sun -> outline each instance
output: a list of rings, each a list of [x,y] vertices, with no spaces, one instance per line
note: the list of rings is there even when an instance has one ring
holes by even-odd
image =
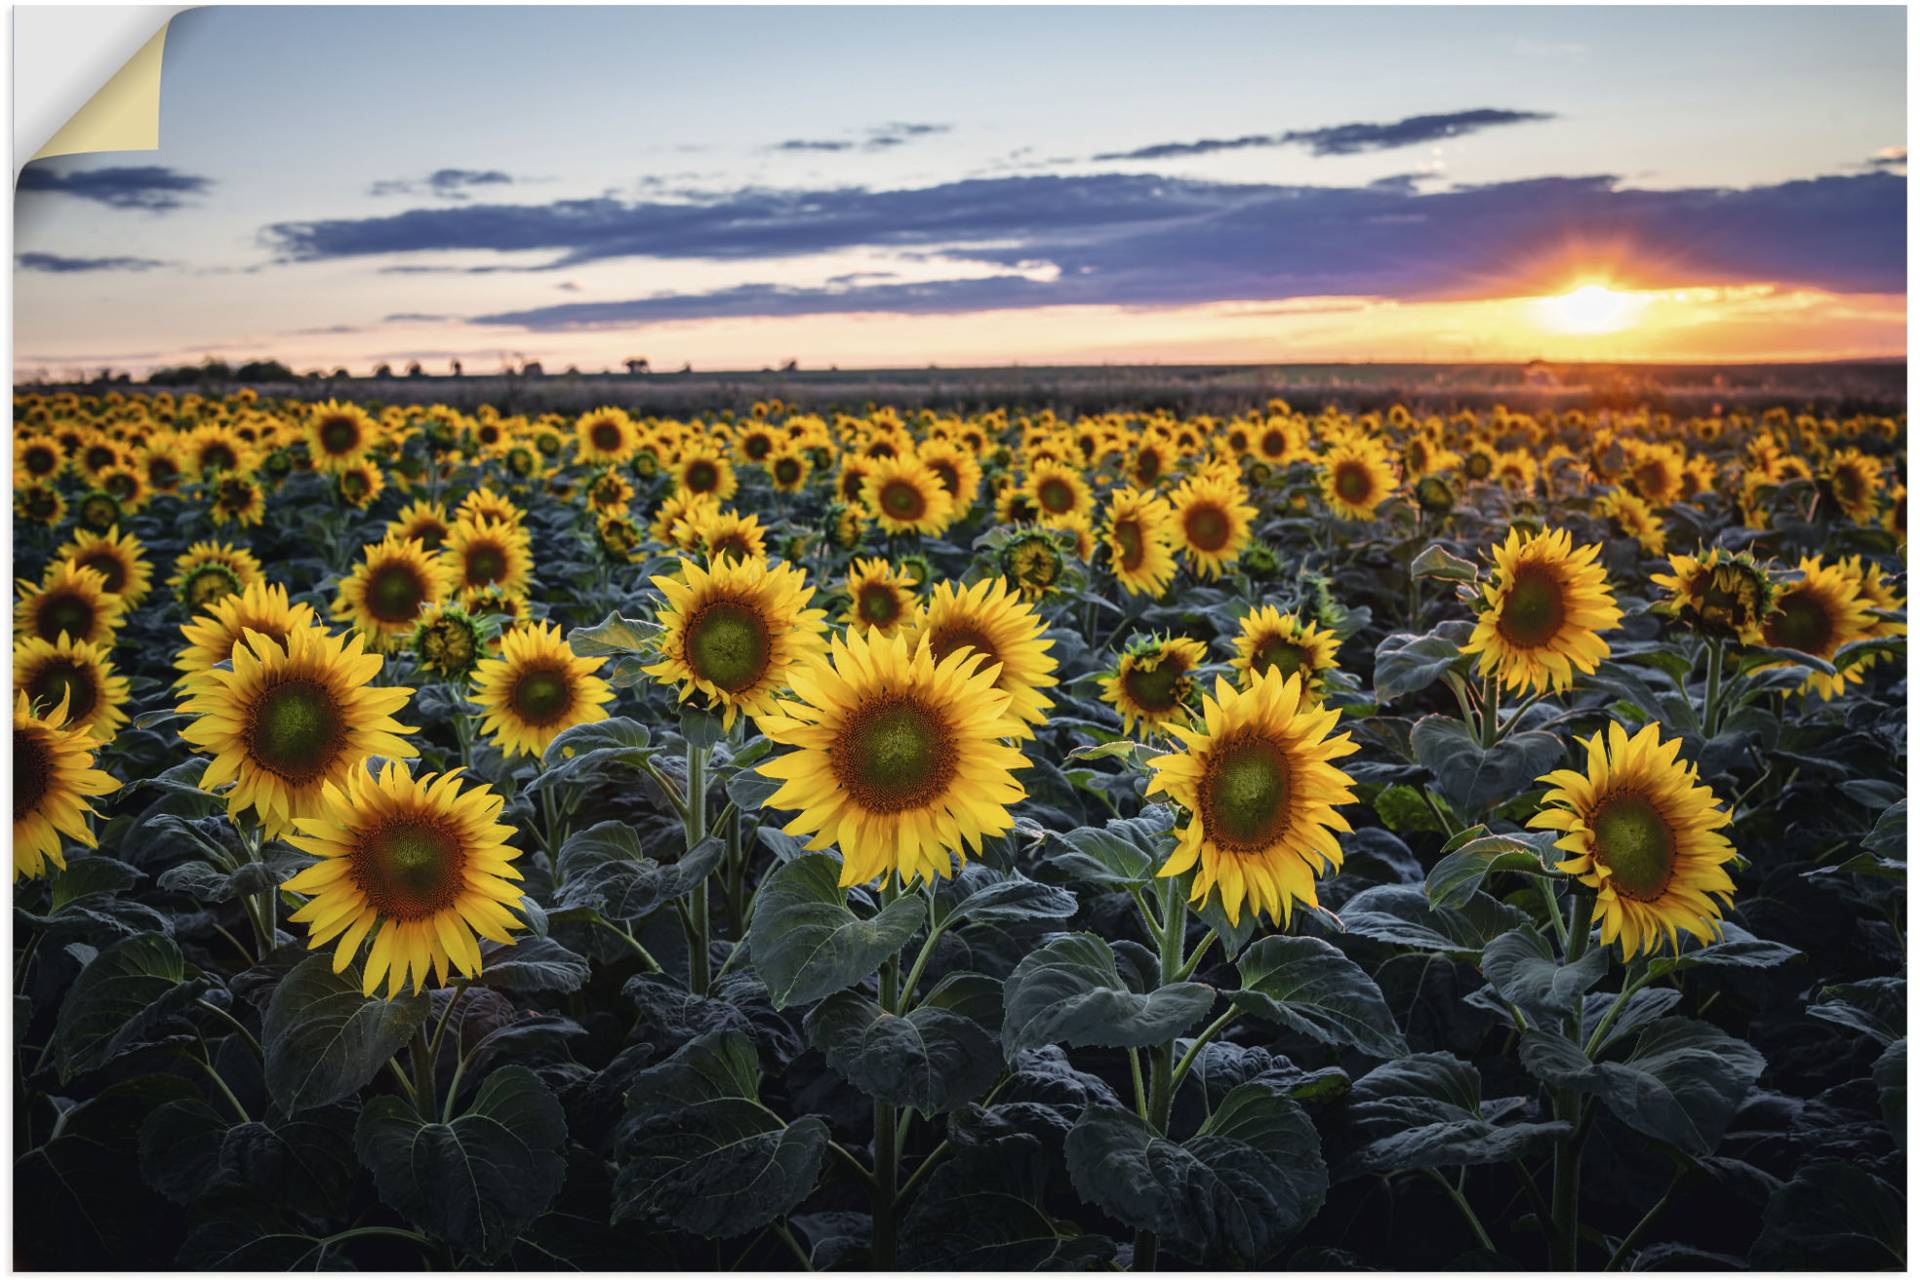
[[[1552,332],[1573,335],[1598,335],[1618,332],[1634,326],[1644,308],[1645,299],[1637,295],[1620,291],[1600,283],[1586,283],[1563,294],[1536,299],[1534,306],[1536,318],[1540,326]]]

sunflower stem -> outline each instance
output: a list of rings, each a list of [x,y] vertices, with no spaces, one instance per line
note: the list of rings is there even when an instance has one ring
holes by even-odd
[[[1157,936],[1162,986],[1177,981],[1185,962],[1184,948],[1188,906],[1181,896],[1180,877],[1162,877],[1157,884],[1160,930]],[[1147,1121],[1152,1131],[1165,1136],[1168,1129],[1176,1081],[1173,1040],[1153,1047]],[[1142,1230],[1136,1233],[1133,1271],[1151,1271],[1157,1267],[1158,1239],[1154,1233]]]
[[[1483,1249],[1490,1253],[1498,1252],[1480,1219],[1472,1208],[1463,1191],[1437,1170],[1430,1168],[1422,1171],[1440,1185],[1463,1215]]]
[[[423,1120],[433,1124],[438,1117],[433,1051],[429,1044],[423,1024],[415,1029],[410,1053],[415,1093],[414,1101],[417,1112]]]
[[[1500,697],[1500,687],[1496,678],[1489,677],[1485,682],[1479,729],[1480,745],[1489,751],[1498,740]]]
[[[897,1108],[891,1103],[877,1100],[874,1105],[873,1174],[872,1265],[875,1270],[894,1269],[896,1254],[895,1212],[898,1195],[899,1138]],[[879,1002],[883,1012],[890,1015],[896,1013],[899,997],[898,955],[892,955],[882,964],[879,976]],[[882,898],[890,902],[897,892],[890,879]]]
[[[1724,641],[1715,639],[1708,642],[1707,650],[1707,679],[1701,719],[1704,736],[1710,739],[1717,735],[1717,723],[1721,711],[1725,648]]]
[[[696,995],[706,996],[710,986],[709,921],[709,877],[705,877],[693,890],[689,900],[687,918],[687,941],[689,953],[689,988]],[[706,837],[706,776],[707,748],[688,743],[686,759],[685,845],[688,853]]]
[[[1553,1166],[1553,1228],[1550,1238],[1550,1261],[1552,1270],[1567,1271],[1578,1269],[1578,1235],[1579,1169],[1584,1133],[1580,1127],[1581,1102],[1577,1094],[1562,1089],[1553,1095],[1553,1117],[1576,1127],[1573,1132],[1555,1141]],[[1576,891],[1564,960],[1569,965],[1577,963],[1586,951],[1590,940],[1595,897]],[[1581,1044],[1580,1015],[1577,1008],[1566,1017],[1563,1029],[1569,1039]]]
[[[1635,1225],[1610,1256],[1603,1270],[1613,1271],[1618,1269],[1630,1251],[1640,1243],[1656,1220],[1670,1205],[1691,1170],[1691,1166],[1683,1165],[1676,1172],[1664,1194]]]
[[[213,1012],[232,1026],[245,1040],[253,1050],[257,1057],[264,1061],[264,1051],[260,1043],[252,1034],[247,1027],[228,1011],[202,998],[197,998],[195,1002],[198,1006]]]

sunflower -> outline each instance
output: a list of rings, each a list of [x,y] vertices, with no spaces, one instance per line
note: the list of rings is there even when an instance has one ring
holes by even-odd
[[[934,471],[909,455],[873,460],[867,476],[863,500],[883,531],[890,534],[939,534],[952,522],[955,501]]]
[[[75,640],[111,646],[124,619],[125,599],[106,590],[102,573],[64,560],[48,567],[39,585],[20,579],[21,596],[16,605],[14,629],[17,637],[33,636],[51,642],[66,634]]]
[[[303,603],[290,603],[286,587],[261,581],[214,601],[180,631],[189,643],[177,653],[174,666],[182,675],[176,684],[184,684],[189,677],[232,659],[234,649],[250,630],[283,647],[292,631],[320,626],[312,607]]]
[[[616,563],[637,563],[645,558],[645,534],[641,526],[625,514],[607,513],[598,516],[595,522],[595,541],[610,560]]]
[[[66,705],[65,729],[84,731],[103,742],[110,741],[127,718],[122,709],[129,695],[126,679],[115,674],[107,645],[76,641],[64,633],[53,643],[35,636],[24,637],[14,646],[13,675],[16,694],[25,694],[37,709]]]
[[[450,531],[450,523],[444,503],[417,500],[403,508],[387,526],[385,532],[403,541],[418,540],[428,552],[439,550]]]
[[[1025,488],[1043,518],[1057,518],[1091,510],[1092,500],[1090,489],[1078,468],[1061,462],[1041,461],[1029,468]]]
[[[208,514],[216,526],[235,522],[244,528],[260,525],[265,513],[265,495],[260,485],[252,476],[237,472],[227,472],[214,477],[207,491]]]
[[[225,542],[196,542],[176,558],[173,573],[167,582],[177,598],[190,612],[198,612],[227,594],[235,594],[256,583],[265,581],[260,561],[250,551]]]
[[[584,464],[617,467],[630,461],[641,445],[641,434],[631,419],[623,410],[612,407],[601,407],[584,414],[575,422],[576,459]]]
[[[1483,608],[1463,654],[1480,654],[1480,674],[1496,673],[1503,686],[1511,689],[1560,690],[1570,686],[1575,669],[1590,675],[1611,650],[1598,633],[1619,626],[1621,617],[1598,559],[1598,544],[1574,548],[1570,534],[1561,529],[1526,535],[1512,528],[1505,543],[1494,550],[1494,580],[1482,586]]]
[[[17,483],[36,482],[51,482],[67,468],[67,458],[57,442],[47,438],[22,438],[14,439],[14,466]]]
[[[141,474],[129,467],[117,466],[104,470],[97,479],[99,491],[111,497],[119,506],[124,513],[136,513],[146,505],[152,494]]]
[[[662,661],[643,669],[662,684],[677,685],[682,702],[701,692],[722,712],[728,730],[742,711],[757,721],[772,709],[774,697],[803,660],[821,651],[825,611],[805,608],[814,593],[801,570],[788,564],[773,566],[762,560],[720,559],[705,567],[683,559],[678,576],[652,578],[667,602],[657,615],[663,630],[657,642]]]
[[[459,519],[448,533],[439,557],[451,573],[454,586],[461,590],[484,586],[494,586],[516,594],[526,590],[530,582],[532,563],[529,534],[521,528],[484,517]]]
[[[1600,497],[1594,504],[1594,514],[1607,520],[1614,533],[1634,540],[1646,554],[1658,557],[1666,553],[1666,528],[1648,503],[1628,489],[1616,488]]]
[[[1187,723],[1190,718],[1190,701],[1194,686],[1192,672],[1205,661],[1206,649],[1199,641],[1184,637],[1166,638],[1147,636],[1129,645],[1112,673],[1100,679],[1103,700],[1117,708],[1123,720],[1123,732],[1132,737],[1137,725],[1144,738],[1172,723]]]
[[[590,512],[605,514],[623,513],[628,510],[635,494],[635,487],[625,476],[616,471],[608,470],[595,477],[587,486],[585,492],[586,503]]]
[[[468,492],[454,513],[454,521],[475,521],[483,518],[519,528],[525,524],[525,514],[519,506],[506,496],[496,492],[486,485]]]
[[[923,444],[916,452],[917,459],[934,473],[953,500],[953,520],[962,519],[971,511],[977,498],[982,477],[982,468],[973,454],[950,442],[940,441]]]
[[[733,466],[722,453],[709,444],[697,442],[682,451],[672,470],[677,493],[689,496],[706,496],[721,502],[731,499],[738,489],[738,481]]]
[[[123,597],[129,608],[137,607],[149,594],[151,587],[151,570],[140,541],[131,534],[122,535],[117,524],[104,535],[80,530],[55,553],[57,559],[70,561],[81,568],[93,569],[102,575],[105,590]]]
[[[1237,480],[1217,473],[1203,473],[1189,478],[1174,493],[1171,500],[1174,513],[1174,539],[1196,576],[1210,579],[1233,565],[1251,540],[1251,526],[1257,511],[1247,501],[1246,492]]]
[[[145,480],[147,487],[155,493],[164,494],[176,493],[190,470],[184,451],[174,439],[168,438],[150,441],[143,452],[136,459],[134,464]]]
[[[118,525],[125,515],[120,503],[110,494],[94,488],[78,498],[73,509],[77,527],[102,535]]]
[[[444,602],[424,608],[409,644],[416,660],[422,669],[448,682],[463,682],[470,676],[486,651],[486,635],[481,622],[459,603]]]
[[[1002,835],[1013,827],[1008,807],[1025,797],[1012,772],[1028,765],[1023,753],[1004,742],[1022,729],[980,652],[957,652],[937,660],[925,640],[911,647],[903,636],[853,633],[832,639],[827,656],[814,658],[793,678],[796,696],[759,721],[772,742],[795,748],[759,766],[759,773],[782,784],[766,803],[769,808],[799,811],[783,830],[810,837],[810,850],[839,844],[843,887],[892,878],[932,881],[952,874],[954,858],[980,852],[984,837]]]
[[[1383,447],[1369,438],[1350,437],[1334,445],[1324,455],[1320,470],[1320,483],[1323,498],[1336,515],[1347,520],[1365,521],[1373,519],[1377,508],[1395,489],[1398,480]]]
[[[1631,486],[1648,505],[1655,508],[1669,505],[1680,496],[1684,458],[1680,450],[1671,446],[1632,442],[1627,478]]]
[[[1164,593],[1176,570],[1173,557],[1174,517],[1171,506],[1159,495],[1129,487],[1115,489],[1108,498],[1103,538],[1112,574],[1126,592],[1158,600]]]
[[[1612,722],[1586,742],[1587,770],[1559,769],[1538,779],[1551,787],[1528,827],[1562,832],[1555,846],[1571,855],[1556,867],[1596,890],[1602,945],[1620,942],[1625,959],[1658,949],[1662,939],[1677,952],[1681,930],[1707,944],[1721,937],[1721,903],[1730,903],[1734,886],[1724,867],[1735,852],[1720,830],[1732,821],[1710,788],[1700,784],[1695,767],[1677,760],[1680,738],[1662,742],[1658,725],[1649,723],[1631,738],[1619,722]]]
[[[370,460],[360,459],[343,464],[334,473],[335,492],[342,502],[355,509],[369,510],[386,485],[381,468]]]
[[[767,558],[766,535],[756,516],[720,509],[704,507],[697,509],[683,524],[687,527],[675,529],[675,542],[684,545],[690,543],[704,548],[710,562],[722,559],[743,560],[763,560]]]
[[[886,560],[855,558],[849,568],[845,589],[850,600],[842,619],[854,631],[874,631],[883,636],[892,634],[910,621],[918,600],[914,582]]]
[[[378,426],[374,418],[358,405],[330,400],[313,408],[305,425],[304,435],[308,448],[308,456],[316,467],[330,469],[360,460],[371,450],[377,436]]]
[[[36,714],[25,691],[16,693],[13,734],[13,836],[15,881],[44,875],[48,863],[63,871],[67,865],[62,850],[62,835],[91,848],[97,844],[87,818],[94,813],[86,798],[111,793],[121,785],[108,774],[93,767],[96,741],[86,730],[67,725],[68,709],[64,698],[43,715]]]
[[[605,660],[575,656],[557,626],[545,622],[517,628],[502,635],[500,657],[482,660],[471,675],[472,699],[485,711],[481,728],[509,758],[522,753],[539,756],[564,729],[608,718],[603,705],[613,699],[611,687],[594,673]]]
[[[452,570],[447,562],[429,554],[423,544],[388,535],[382,542],[366,545],[352,571],[338,583],[332,609],[333,618],[351,625],[367,638],[369,649],[389,653],[412,634],[425,607],[442,602],[453,590]]]
[[[523,878],[511,864],[519,852],[506,843],[514,830],[498,821],[504,800],[485,784],[463,788],[456,771],[415,777],[389,761],[376,778],[366,770],[353,770],[344,787],[327,782],[315,813],[299,819],[288,843],[320,859],[281,884],[282,889],[310,897],[289,919],[308,926],[310,950],[334,943],[333,971],[344,971],[369,935],[372,939],[361,978],[363,995],[371,996],[385,977],[391,999],[411,980],[416,995],[423,989],[430,968],[437,983],[445,986],[450,968],[471,979],[480,975],[482,963],[476,935],[504,945],[513,945],[512,930],[525,927],[512,910],[523,894],[511,882]]]
[[[765,465],[774,489],[783,493],[799,493],[804,489],[812,469],[811,463],[804,450],[788,445],[783,445],[775,450],[767,459]]]
[[[14,511],[22,520],[52,528],[57,526],[65,517],[68,505],[64,496],[51,484],[35,482],[18,485],[14,493]]]
[[[1823,471],[1823,478],[1830,494],[1850,520],[1857,524],[1871,524],[1877,520],[1880,496],[1883,486],[1881,464],[1877,459],[1849,446],[1829,456]]]
[[[1773,612],[1762,620],[1762,636],[1769,647],[1791,649],[1829,660],[1843,645],[1866,637],[1874,621],[1867,611],[1871,604],[1860,595],[1858,579],[1849,575],[1841,565],[1827,565],[1817,555],[1799,561],[1800,579],[1781,586]],[[1835,676],[1813,673],[1801,688],[1801,692],[1814,691],[1825,701],[1843,693],[1848,683],[1861,683],[1865,675],[1858,664],[1839,670]]]
[[[343,640],[316,626],[291,630],[283,646],[262,633],[249,632],[233,647],[231,668],[212,667],[188,678],[179,710],[194,720],[181,731],[182,740],[213,757],[198,785],[207,792],[235,782],[225,799],[234,820],[251,807],[270,838],[291,830],[294,819],[319,812],[322,784],[339,782],[371,756],[410,758],[417,751],[399,735],[415,732],[391,718],[411,697],[412,688],[373,687],[370,683],[384,663],[379,655],[365,653],[359,635]]]
[[[1053,642],[1044,638],[1044,622],[1029,604],[1022,601],[1003,578],[989,578],[964,587],[947,580],[937,584],[911,626],[904,631],[910,649],[927,640],[937,664],[963,648],[985,655],[985,670],[991,675],[997,665],[993,685],[1010,696],[1009,714],[1022,725],[1018,737],[1032,737],[1031,725],[1042,723],[1053,702],[1040,690],[1057,684],[1056,661],[1048,652]]]
[[[1711,637],[1756,646],[1764,642],[1760,622],[1773,611],[1777,590],[1765,568],[1756,562],[1750,552],[1731,553],[1716,547],[1699,557],[1677,554],[1669,556],[1672,574],[1651,574],[1651,582],[1667,589],[1669,595],[1651,608]]]
[[[1257,674],[1276,670],[1282,677],[1298,674],[1306,681],[1302,697],[1311,704],[1323,694],[1326,674],[1338,668],[1339,637],[1310,620],[1303,620],[1294,612],[1282,613],[1273,606],[1260,606],[1243,617],[1233,641],[1235,654],[1229,661],[1242,688],[1250,687]]]
[[[1245,690],[1218,678],[1212,695],[1203,696],[1201,724],[1168,726],[1184,749],[1148,759],[1153,772],[1145,794],[1165,794],[1188,812],[1175,849],[1158,875],[1175,876],[1197,868],[1189,896],[1201,903],[1217,885],[1228,920],[1237,925],[1243,901],[1253,912],[1289,924],[1293,903],[1317,907],[1316,876],[1340,867],[1343,858],[1335,832],[1352,830],[1334,806],[1353,802],[1352,779],[1331,762],[1359,750],[1347,734],[1327,737],[1338,721],[1338,710],[1315,709],[1305,702],[1303,677],[1270,670],[1257,674]]]
[[[228,426],[207,424],[192,431],[185,439],[184,446],[191,471],[200,480],[210,480],[222,472],[235,471],[243,472],[250,469],[253,452],[247,441]]]

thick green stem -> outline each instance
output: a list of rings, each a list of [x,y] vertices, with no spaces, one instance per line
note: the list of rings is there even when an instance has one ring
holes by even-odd
[[[1184,953],[1187,912],[1180,877],[1166,877],[1158,880],[1160,932],[1157,939],[1159,946],[1160,980],[1163,985],[1177,981],[1186,961]],[[1156,1134],[1167,1135],[1177,1081],[1173,1042],[1169,1041],[1152,1049],[1147,1123]],[[1151,1271],[1157,1267],[1158,1239],[1154,1233],[1142,1230],[1136,1234],[1133,1271]]]
[[[1480,726],[1480,743],[1483,748],[1490,749],[1498,742],[1499,714],[1501,693],[1498,677],[1490,677],[1485,681]]]
[[[413,1074],[415,1107],[420,1117],[430,1123],[437,1120],[437,1087],[435,1079],[433,1054],[423,1025],[415,1029],[410,1057]]]
[[[1552,1270],[1569,1271],[1578,1269],[1579,1199],[1579,1180],[1582,1137],[1580,1130],[1581,1108],[1579,1095],[1564,1089],[1553,1094],[1554,1118],[1573,1126],[1573,1131],[1555,1142],[1553,1168],[1553,1221],[1550,1239],[1550,1261]],[[1590,939],[1595,898],[1590,894],[1576,891],[1564,961],[1573,965],[1584,955]],[[1582,1022],[1577,1007],[1566,1019],[1563,1029],[1568,1038],[1580,1044]]]
[[[874,1270],[891,1270],[895,1268],[896,1248],[895,1210],[898,1191],[899,1140],[897,1107],[891,1103],[877,1100],[874,1104],[872,1266]],[[895,1013],[898,1001],[898,956],[890,956],[881,967],[879,987],[880,1006],[887,1014]],[[892,898],[890,886],[886,897]]]
[[[706,995],[710,986],[709,921],[709,903],[708,880],[703,878],[691,894],[688,909],[689,988],[696,995]],[[685,816],[685,843],[689,852],[706,836],[706,749],[689,743],[687,750],[687,794]]]
[[[1717,735],[1717,722],[1721,713],[1722,689],[1724,670],[1724,642],[1716,639],[1708,642],[1707,665],[1707,679],[1702,719],[1702,729],[1705,736],[1710,739]]]

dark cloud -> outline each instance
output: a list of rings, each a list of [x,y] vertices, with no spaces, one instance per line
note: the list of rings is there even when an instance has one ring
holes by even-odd
[[[1093,158],[1100,161],[1129,161],[1169,159],[1243,149],[1301,146],[1318,156],[1344,155],[1401,148],[1445,139],[1494,127],[1553,119],[1552,113],[1487,108],[1441,114],[1415,116],[1388,123],[1352,123],[1313,129],[1184,142],[1160,143],[1125,151],[1101,153]]]
[[[84,273],[106,271],[144,271],[168,265],[161,260],[130,256],[90,257],[74,257],[42,252],[23,252],[16,256],[19,269],[59,274]]]
[[[1905,168],[1908,162],[1907,150],[1903,147],[1891,147],[1885,149],[1867,162],[1867,167],[1882,169]]]
[[[869,128],[861,139],[787,139],[768,148],[773,151],[838,153],[859,150],[875,151],[899,147],[915,140],[951,132],[951,124],[892,122]]]
[[[444,314],[413,312],[391,313],[383,318],[383,323],[428,323],[443,322],[453,318]]]
[[[500,170],[475,170],[443,167],[421,180],[400,179],[378,181],[369,186],[369,194],[375,196],[427,194],[449,199],[467,199],[472,188],[513,184],[516,179]]]
[[[166,166],[130,166],[72,170],[50,167],[44,163],[28,165],[22,172],[17,186],[18,192],[62,194],[117,208],[163,212],[182,207],[182,196],[205,193],[213,184],[209,178],[183,173]]]
[[[1348,188],[1218,184],[1129,175],[972,181],[916,191],[830,191],[692,210],[629,206],[564,211],[555,221],[534,210],[492,211],[437,241],[441,247],[557,250],[569,262],[618,254],[664,258],[770,259],[849,248],[928,249],[924,257],[998,267],[989,277],[803,289],[755,283],[713,292],[536,307],[477,316],[475,322],[547,330],[624,326],[673,319],[873,312],[953,312],[1047,305],[1157,306],[1335,296],[1419,299],[1486,297],[1557,287],[1573,274],[1603,266],[1632,283],[1651,287],[1760,281],[1852,292],[1904,291],[1905,182],[1877,172],[1747,189],[1638,190],[1621,188],[1611,177],[1560,177],[1422,193],[1406,185]],[[299,241],[313,257],[321,247],[391,253],[401,247],[395,227],[368,233],[337,228]]]

